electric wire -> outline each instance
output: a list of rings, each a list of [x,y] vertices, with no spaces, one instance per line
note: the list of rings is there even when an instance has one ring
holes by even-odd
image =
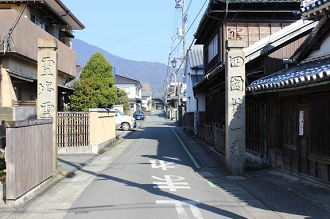
[[[124,40],[113,39],[105,37],[99,36],[88,34],[83,33],[79,32],[74,32],[74,33],[79,35],[79,34],[87,36],[95,37],[96,38],[108,40],[112,42],[114,41],[119,42],[126,44],[130,44],[139,45],[147,46],[158,47],[169,48],[168,46],[164,46],[156,45],[141,43],[133,42],[124,41]]]
[[[185,37],[192,27],[195,22],[202,11],[205,5],[208,1],[209,0],[205,0],[205,1],[197,14],[193,21],[184,35],[181,39],[179,43],[176,45],[174,49],[173,48],[169,54],[168,62],[167,73],[166,80],[165,78],[164,84],[165,84],[167,79],[169,75],[169,67],[170,59],[174,52],[175,52],[182,42],[184,37]],[[190,7],[192,1],[191,0],[188,7]],[[183,63],[183,61],[180,66],[180,69],[181,67]],[[186,55],[183,60],[186,58],[187,54]],[[194,43],[194,40],[193,41]],[[191,46],[190,47],[191,49]]]
[[[148,30],[142,31],[140,32],[130,36],[126,38],[124,38],[124,40],[133,38],[137,36],[144,35],[142,34],[148,33],[155,30],[160,28],[168,24],[170,22],[167,22],[163,24],[149,29]]]
[[[156,52],[160,51],[167,50],[167,48],[162,48],[164,49],[160,49],[148,51],[134,53],[124,54],[122,55],[132,55],[143,54]]]
[[[187,14],[191,6],[192,2],[192,0],[190,0],[190,1],[185,12],[185,14]]]
[[[169,55],[172,55],[175,50],[179,47],[183,40],[183,39],[187,34],[190,30],[197,19],[199,15],[202,11],[205,5],[208,1],[209,0],[205,0],[204,4],[203,5],[194,19],[192,23],[189,27],[184,35],[181,39],[180,41],[170,53]]]
[[[240,12],[243,7],[245,4],[244,2],[239,9],[231,20],[228,24],[232,23],[233,21]]]

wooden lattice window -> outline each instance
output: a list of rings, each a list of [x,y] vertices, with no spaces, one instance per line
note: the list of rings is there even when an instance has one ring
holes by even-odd
[[[311,108],[310,119],[310,147],[309,151],[311,155],[330,159],[330,99],[320,98],[312,100],[310,110]]]

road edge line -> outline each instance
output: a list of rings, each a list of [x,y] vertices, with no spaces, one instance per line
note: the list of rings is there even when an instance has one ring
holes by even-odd
[[[194,164],[197,169],[200,169],[201,168],[197,161],[195,159],[186,146],[176,132],[173,127],[169,125],[169,126],[172,130],[177,138],[181,144],[185,151],[188,155]]]

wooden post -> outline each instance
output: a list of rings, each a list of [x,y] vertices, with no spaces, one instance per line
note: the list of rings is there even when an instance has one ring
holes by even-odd
[[[57,168],[57,135],[56,137],[57,123],[58,93],[57,78],[58,74],[57,61],[57,41],[54,39],[38,39],[38,49],[39,47],[38,56],[38,87],[37,110],[37,119],[53,119],[53,133],[52,137],[54,162],[53,163],[53,171],[55,172]]]
[[[225,42],[227,51],[226,56],[226,119],[226,161],[229,174],[236,175],[240,175],[244,173],[245,163],[245,56],[243,49],[245,44],[244,41],[238,40],[229,40]]]

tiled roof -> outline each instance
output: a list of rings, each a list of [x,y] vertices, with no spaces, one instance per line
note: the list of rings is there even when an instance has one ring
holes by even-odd
[[[199,45],[195,45],[191,47],[191,48],[188,52],[188,57],[191,69],[192,68],[203,68],[203,46]]]
[[[126,77],[118,75],[115,75],[116,84],[140,84],[140,82],[136,80]]]
[[[25,74],[10,70],[7,70],[7,71],[9,75],[18,79],[20,79],[24,81],[32,82],[37,81],[37,77],[30,75]]]
[[[253,82],[252,84],[247,87],[247,91],[251,92],[255,92],[268,91],[274,90],[274,91],[287,88],[299,87],[313,83],[318,82],[329,81],[330,77],[330,58],[328,57],[323,59],[301,64],[295,67],[289,69],[283,70],[278,72],[262,78]]]
[[[302,6],[299,13],[304,19],[310,19],[320,14],[324,11],[329,9],[330,4],[330,0],[308,0],[302,2]]]
[[[316,26],[317,22],[305,21],[300,20],[298,21],[267,37],[244,49],[246,57],[245,61],[247,63],[259,57],[264,54],[268,53],[277,47],[278,47],[302,33],[309,31]],[[208,74],[200,81],[196,85],[195,83],[194,89],[196,89],[219,73],[221,69],[225,68],[224,67],[224,63],[218,66]]]

